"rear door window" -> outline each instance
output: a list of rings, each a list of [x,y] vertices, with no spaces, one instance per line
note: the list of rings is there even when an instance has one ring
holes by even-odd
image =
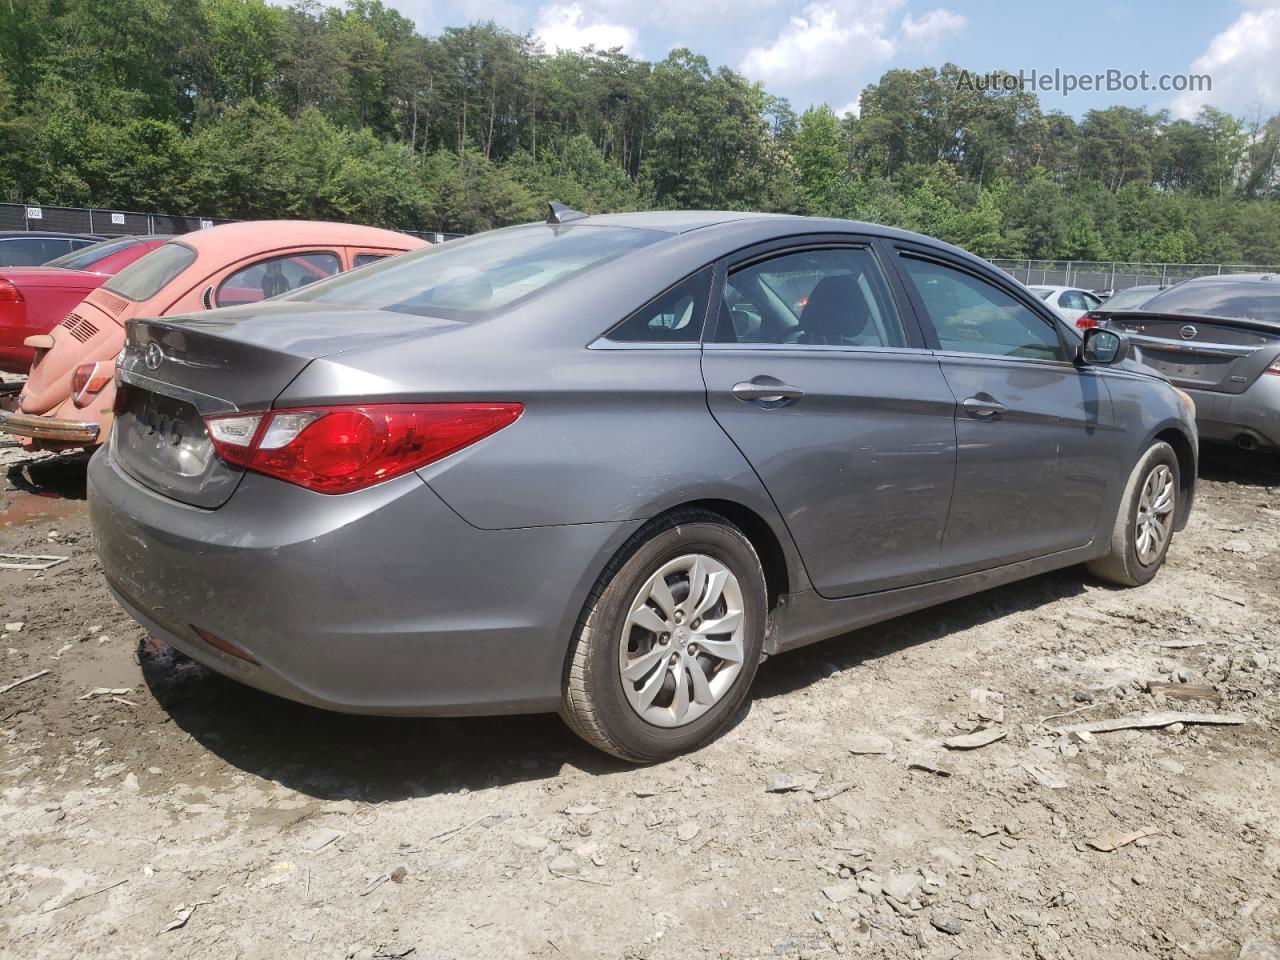
[[[784,253],[731,272],[727,279],[715,338],[720,342],[855,347],[906,347],[908,338],[876,256],[866,247],[844,247]]]
[[[996,286],[969,273],[932,261],[904,255],[901,259],[906,277],[921,301],[943,351],[1043,360],[1067,360],[1066,353],[1055,326]]]
[[[264,259],[236,271],[220,283],[214,298],[217,307],[236,306],[259,302],[301,288],[339,272],[341,264],[336,252],[318,252],[296,253]]]

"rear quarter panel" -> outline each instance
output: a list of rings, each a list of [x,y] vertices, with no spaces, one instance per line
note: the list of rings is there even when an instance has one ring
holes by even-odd
[[[698,347],[599,349],[590,346],[616,323],[667,287],[713,260],[724,247],[722,240],[704,245],[658,243],[636,256],[590,273],[572,286],[573,296],[539,296],[508,314],[407,343],[315,360],[276,398],[275,407],[360,400],[458,400],[522,402],[526,409],[521,419],[498,434],[422,470],[421,475],[453,510],[474,527],[493,529],[642,520],[693,500],[724,499],[751,510],[768,524],[786,556],[794,590],[807,586],[791,538],[757,475],[708,412]],[[744,230],[743,246],[757,240]]]

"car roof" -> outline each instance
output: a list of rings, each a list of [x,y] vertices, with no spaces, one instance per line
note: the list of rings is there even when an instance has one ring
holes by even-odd
[[[914,243],[947,251],[991,269],[991,264],[969,252],[933,237],[886,225],[845,219],[772,213],[733,211],[652,211],[646,212],[582,216],[566,222],[569,227],[584,225],[646,229],[687,236],[697,231],[707,234],[746,228],[752,234],[750,243],[788,237],[803,233],[855,233]]]
[[[91,241],[96,241],[108,238],[99,235],[72,233],[68,232],[41,231],[2,231],[0,235],[0,240],[36,238],[59,239],[81,239]]]
[[[427,242],[406,234],[375,227],[320,221],[263,220],[259,221],[246,221],[216,226],[181,235],[172,239],[195,249],[198,254],[228,254],[245,248],[251,252],[255,249],[269,250],[274,248],[313,243],[353,246],[365,246],[408,250],[426,246]]]
[[[1280,286],[1280,274],[1268,273],[1235,273],[1195,277],[1182,281],[1182,284],[1194,284],[1198,285],[1218,283],[1230,284],[1235,283],[1274,283]]]
[[[873,223],[844,219],[772,213],[733,211],[696,211],[657,211],[584,216],[567,222],[574,225],[614,226],[653,230],[677,234],[719,226],[729,226],[753,221],[776,225],[779,236],[794,233],[797,226],[818,231],[827,230],[834,232],[857,232],[917,241],[935,245],[950,246],[934,238],[904,230]]]

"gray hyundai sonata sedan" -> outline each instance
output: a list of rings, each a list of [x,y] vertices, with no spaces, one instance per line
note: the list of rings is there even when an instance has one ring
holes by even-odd
[[[554,206],[547,222],[499,230],[397,257],[255,306],[129,323],[112,439],[90,462],[90,502],[98,550],[112,590],[134,619],[196,660],[254,687],[320,707],[360,713],[431,715],[555,711],[595,746],[632,761],[657,761],[705,743],[732,722],[764,657],[998,584],[1078,563],[1117,585],[1150,581],[1191,509],[1198,456],[1193,404],[1159,374],[1128,359],[1124,333],[1094,328],[1079,337],[1028,290],[980,259],[930,238],[870,224],[788,216],[691,211],[590,217]]]

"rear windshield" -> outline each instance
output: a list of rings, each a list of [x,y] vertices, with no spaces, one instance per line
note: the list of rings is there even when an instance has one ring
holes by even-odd
[[[157,294],[161,289],[196,260],[196,251],[180,242],[172,241],[157,248],[123,269],[104,284],[104,288],[134,301],[144,301]]]
[[[1212,317],[1280,322],[1280,280],[1254,280],[1250,281],[1212,281],[1203,283],[1185,282],[1156,295],[1141,307],[1144,311]]]
[[[96,242],[51,260],[45,265],[78,270],[88,270],[99,261],[131,246],[138,242],[134,237],[125,237]]]
[[[1142,306],[1159,291],[1154,288],[1137,289],[1137,288],[1118,291],[1102,303],[1101,309],[1106,311],[1129,310],[1136,309]]]
[[[539,224],[494,231],[404,254],[315,284],[280,299],[293,301],[356,306],[465,321],[477,319],[521,300],[545,288],[663,238],[664,232],[637,229],[583,225],[560,226]]]

